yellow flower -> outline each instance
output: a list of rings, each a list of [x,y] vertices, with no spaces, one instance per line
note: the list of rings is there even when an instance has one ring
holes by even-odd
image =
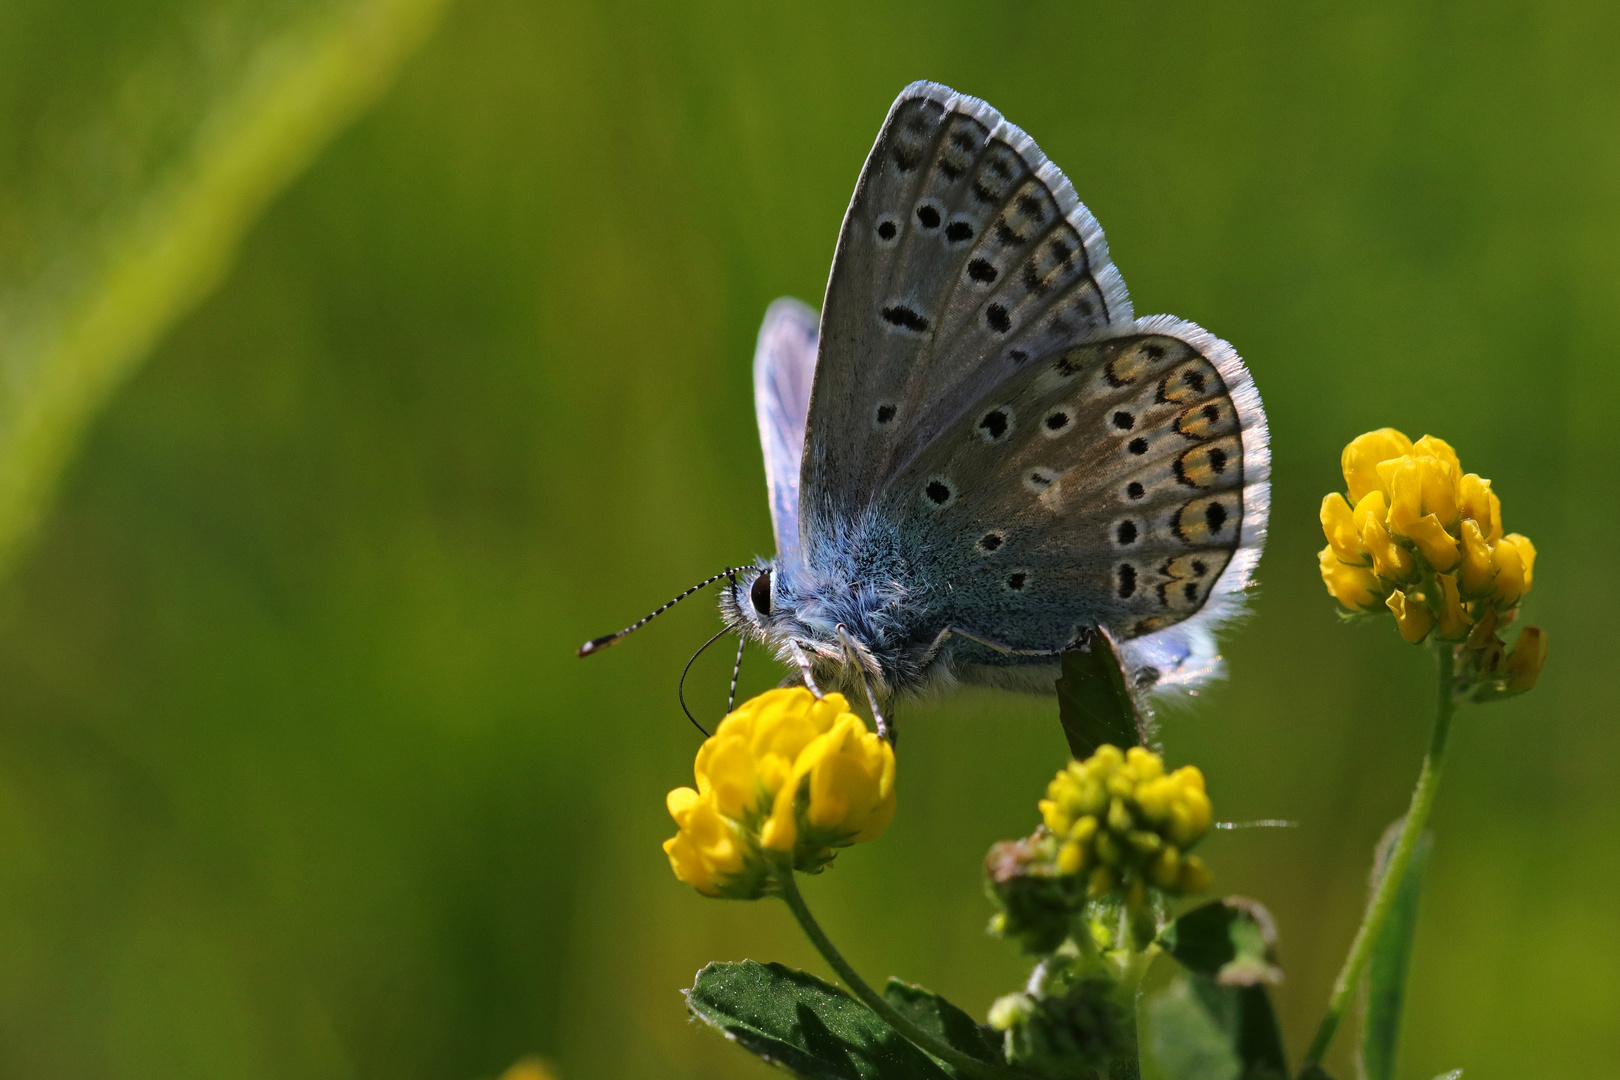
[[[1493,565],[1496,571],[1494,596],[1498,606],[1504,608],[1514,605],[1531,587],[1536,550],[1530,540],[1520,534],[1509,534],[1493,547]]]
[[[1335,492],[1325,497],[1319,514],[1328,546],[1319,553],[1320,574],[1329,593],[1351,612],[1370,613],[1387,607],[1406,641],[1418,643],[1433,633],[1445,641],[1465,641],[1480,657],[1501,616],[1504,622],[1531,586],[1535,549],[1528,539],[1516,534],[1503,536],[1501,505],[1488,480],[1464,470],[1453,447],[1430,434],[1414,442],[1395,429],[1387,428],[1361,435],[1344,448],[1341,461],[1348,496]],[[1488,619],[1491,628],[1482,634],[1474,631]]]
[[[1123,752],[1112,745],[1103,745],[1086,761],[1074,761],[1056,775],[1040,805],[1043,820],[1057,846],[1056,870],[1066,878],[1086,874],[1087,893],[1094,898],[1119,891],[1136,908],[1145,900],[1144,884],[1177,894],[1206,889],[1212,879],[1199,857],[1185,854],[1208,832],[1213,815],[1201,772],[1190,765],[1166,774],[1161,756],[1137,746]]]
[[[1547,655],[1548,643],[1547,634],[1539,628],[1527,627],[1521,631],[1512,653],[1507,656],[1503,664],[1503,670],[1509,679],[1504,689],[1508,693],[1520,693],[1533,688],[1539,677]]]
[[[818,699],[804,687],[769,690],[731,712],[699,750],[694,768],[696,788],[676,788],[666,802],[680,831],[663,845],[676,877],[708,895],[755,899],[770,890],[772,866],[766,854],[771,851],[798,870],[816,871],[831,861],[833,848],[877,838],[887,827],[895,808],[893,751],[886,741],[868,731],[840,693]]]

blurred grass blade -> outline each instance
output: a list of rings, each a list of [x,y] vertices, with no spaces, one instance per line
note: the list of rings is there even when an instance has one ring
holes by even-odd
[[[0,216],[0,334],[0,575],[10,571],[46,511],[55,484],[94,414],[173,323],[206,296],[222,279],[240,239],[272,197],[301,171],[333,136],[381,96],[401,64],[430,34],[445,0],[347,0],[306,4],[278,23],[273,13],[222,5],[192,13],[191,40],[163,40],[115,81],[98,111],[65,139],[67,162],[44,161]]]
[[[1385,923],[1379,935],[1369,961],[1362,1053],[1362,1071],[1367,1080],[1394,1080],[1408,966],[1416,928],[1419,899],[1433,843],[1433,833],[1425,832],[1420,836]],[[1382,878],[1383,870],[1403,820],[1391,825],[1379,847],[1373,886]]]
[[[1056,683],[1062,725],[1073,756],[1079,759],[1086,759],[1105,743],[1124,748],[1145,744],[1145,718],[1129,685],[1122,658],[1106,630],[1095,628],[1078,644],[1062,654],[1061,674]]]

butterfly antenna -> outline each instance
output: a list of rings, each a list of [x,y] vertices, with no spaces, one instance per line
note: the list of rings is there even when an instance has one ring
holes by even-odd
[[[727,627],[718,632],[701,645],[688,661],[683,669],[678,685],[678,698],[683,711],[694,726],[707,738],[709,734],[697,720],[687,705],[684,696],[684,683],[691,668],[700,655],[716,641],[731,629]]]
[[[727,712],[729,713],[734,710],[746,640],[743,636],[739,634],[739,642],[729,690]]]
[[[653,619],[679,602],[706,587],[724,578],[734,579],[739,569],[728,567],[721,572],[708,578],[685,590],[641,619],[618,632],[593,639],[579,647],[577,655],[581,657],[590,655],[618,641],[644,626]]]

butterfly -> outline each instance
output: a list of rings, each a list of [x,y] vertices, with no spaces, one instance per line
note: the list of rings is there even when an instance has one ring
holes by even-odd
[[[881,731],[896,699],[962,683],[1051,692],[1064,651],[1100,629],[1116,643],[1134,686],[1147,692],[1189,687],[1218,672],[1215,628],[1240,611],[1263,544],[1269,501],[1269,445],[1264,409],[1250,374],[1230,344],[1171,315],[1137,318],[1096,220],[1031,138],[984,102],[935,83],[918,81],[898,95],[863,168],[839,235],[822,312],[785,298],[768,308],[754,360],[755,398],[777,555],[722,574],[721,612],[727,628],[770,649],[817,695],[832,687],[864,690]],[[583,655],[623,635],[588,642]]]

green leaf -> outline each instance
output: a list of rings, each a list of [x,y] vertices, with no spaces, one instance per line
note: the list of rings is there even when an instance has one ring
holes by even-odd
[[[701,970],[686,997],[691,1013],[761,1059],[813,1080],[949,1080],[956,1075],[913,1046],[867,1008],[836,987],[812,975],[780,965],[745,961],[738,963],[711,963]]]
[[[955,1049],[992,1065],[1004,1065],[1001,1035],[993,1029],[979,1024],[965,1011],[926,989],[891,978],[882,993],[885,999],[920,1028]]]
[[[1288,1073],[1278,1025],[1264,985],[1228,986],[1200,975],[1184,973],[1148,1001],[1144,1057],[1168,1080],[1287,1080]]]
[[[1056,683],[1062,725],[1072,754],[1079,759],[1088,758],[1104,743],[1123,748],[1145,744],[1146,721],[1128,681],[1121,656],[1106,630],[1095,627],[1075,647],[1063,652],[1061,674]]]
[[[1234,896],[1206,903],[1176,918],[1160,934],[1159,943],[1179,962],[1191,972],[1227,986],[1248,986],[1280,983],[1282,974],[1276,963],[1276,936],[1274,923],[1268,911],[1256,901]]]
[[[240,239],[274,195],[297,176],[331,138],[381,95],[402,63],[430,34],[445,0],[294,0],[278,5],[191,3],[168,19],[151,19],[99,53],[89,70],[61,76],[43,110],[52,123],[31,143],[13,149],[26,164],[20,174],[0,176],[0,574],[9,569],[42,518],[59,475],[93,416],[174,321],[206,297],[225,275]]]
[[[1361,1050],[1362,1068],[1367,1080],[1394,1080],[1408,966],[1415,933],[1419,901],[1433,843],[1432,833],[1424,832],[1419,838],[1370,957],[1367,976],[1363,1038]],[[1391,826],[1380,845],[1373,886],[1381,881],[1388,858],[1405,818]]]

